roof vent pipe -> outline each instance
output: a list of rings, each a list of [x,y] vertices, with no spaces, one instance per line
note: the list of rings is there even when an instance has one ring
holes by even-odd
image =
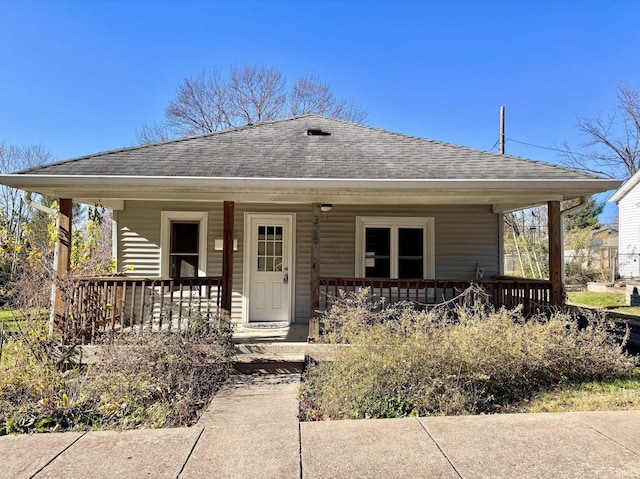
[[[564,234],[565,230],[564,225],[565,217],[573,215],[584,209],[588,204],[591,196],[581,196],[578,204],[574,206],[560,212],[561,239],[561,243],[562,249],[561,253],[562,261],[561,273],[562,283],[565,284],[565,269],[564,246]]]
[[[55,210],[33,200],[32,199],[32,192],[28,191],[24,191],[23,196],[23,201],[29,206],[33,208],[55,217],[58,213]]]

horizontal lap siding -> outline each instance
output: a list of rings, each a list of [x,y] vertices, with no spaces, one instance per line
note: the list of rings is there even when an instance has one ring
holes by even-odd
[[[636,278],[640,277],[640,208],[637,206],[640,202],[640,184],[634,187],[619,203],[619,273],[621,277],[632,278]]]
[[[207,268],[207,276],[221,276],[222,260],[222,251],[214,251],[214,238],[222,238],[223,219],[222,214],[222,203],[208,203],[196,202],[192,203],[172,202],[126,201],[124,210],[118,212],[118,270],[128,276],[137,277],[160,277],[160,261],[161,211],[206,211],[208,227]],[[234,286],[234,303],[241,304],[241,288],[236,295]],[[236,238],[240,238],[236,230]],[[234,261],[239,256],[235,254]]]
[[[498,275],[500,270],[499,239],[499,216],[492,213],[490,206],[388,206],[336,205],[331,212],[322,214],[321,259],[321,275],[326,276],[344,276],[351,277],[355,275],[355,252],[356,216],[434,217],[435,226],[435,278],[428,279],[474,279],[476,272],[476,264],[485,270],[485,276]]]
[[[330,212],[322,213],[321,238],[321,276],[355,276],[355,216],[400,216],[435,217],[435,233],[436,279],[471,279],[475,277],[476,263],[485,270],[485,276],[499,275],[499,216],[492,213],[490,206],[391,206],[335,205]],[[208,230],[207,275],[214,276],[221,275],[222,251],[214,251],[214,240],[222,238],[222,203],[191,203],[127,201],[123,211],[118,212],[119,270],[130,276],[160,276],[160,243],[161,211],[208,211]],[[234,268],[232,318],[234,322],[242,321],[244,230],[245,213],[296,213],[296,219],[295,318],[295,322],[307,322],[309,315],[309,291],[311,244],[311,204],[267,204],[235,203],[234,237],[238,240],[238,249],[234,254]],[[128,265],[135,265],[131,271]]]

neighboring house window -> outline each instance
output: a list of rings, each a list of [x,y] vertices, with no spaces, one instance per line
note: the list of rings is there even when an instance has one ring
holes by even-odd
[[[434,256],[434,218],[361,217],[356,217],[356,277],[409,279],[430,278],[435,277]]]
[[[206,276],[207,226],[207,212],[162,211],[161,250],[162,254],[161,267],[161,276],[174,278]]]

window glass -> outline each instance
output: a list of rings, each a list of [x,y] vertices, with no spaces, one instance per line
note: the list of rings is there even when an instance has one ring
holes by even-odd
[[[171,226],[169,256],[169,275],[174,278],[183,277],[196,277],[198,274],[199,252],[199,222],[194,222],[171,221]]]
[[[365,277],[371,277],[386,278],[390,277],[391,271],[391,229],[383,227],[373,227],[365,229]]]
[[[432,218],[376,217],[357,217],[356,222],[356,230],[357,236],[362,242],[357,245],[356,250],[360,256],[356,261],[356,274],[364,277],[373,278],[422,279],[433,273],[433,265],[429,264],[433,246]]]
[[[422,279],[424,275],[424,228],[398,228],[398,278],[405,279]]]
[[[198,253],[199,223],[172,222],[171,226],[171,240],[170,253]]]
[[[172,255],[170,258],[170,277],[175,278],[196,277],[198,272],[198,263],[199,259],[197,255],[184,256],[182,255],[178,256]]]

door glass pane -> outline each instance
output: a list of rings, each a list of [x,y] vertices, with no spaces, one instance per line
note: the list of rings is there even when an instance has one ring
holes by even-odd
[[[365,277],[371,277],[390,278],[390,264],[391,232],[390,228],[366,228],[365,233]]]
[[[283,271],[283,255],[284,245],[283,233],[284,231],[282,226],[258,226],[257,253],[257,263],[258,271]]]

